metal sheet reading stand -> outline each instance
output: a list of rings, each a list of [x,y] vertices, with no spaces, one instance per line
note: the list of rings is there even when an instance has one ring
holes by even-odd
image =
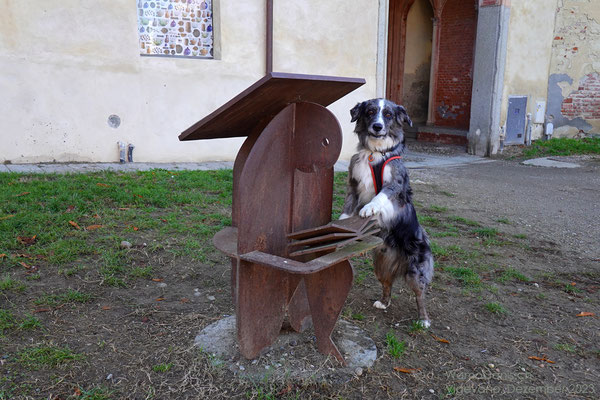
[[[236,310],[237,334],[241,354],[248,359],[255,358],[278,337],[286,314],[291,326],[299,332],[313,325],[319,351],[335,357],[344,365],[344,359],[330,337],[352,284],[353,272],[348,259],[379,245],[383,241],[372,235],[379,230],[373,222],[356,217],[342,221],[331,222],[333,191],[333,166],[341,152],[342,136],[338,120],[325,107],[364,84],[362,79],[279,73],[272,72],[212,113],[186,130],[179,136],[179,140],[192,140],[247,136],[237,156],[234,166],[232,225],[216,234],[213,240],[214,245],[231,258],[232,295]]]

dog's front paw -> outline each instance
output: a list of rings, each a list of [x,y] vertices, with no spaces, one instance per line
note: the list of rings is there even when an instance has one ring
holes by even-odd
[[[359,214],[361,218],[367,218],[377,214],[380,212],[380,207],[372,202],[371,202],[367,204],[360,210]]]
[[[431,321],[428,319],[422,319],[421,321],[420,319],[418,323],[425,329],[426,329],[430,328],[431,324]]]
[[[380,300],[374,302],[373,307],[383,310],[387,309],[387,305],[383,304]]]
[[[345,213],[344,213],[340,215],[339,220],[343,220],[351,217],[352,216]]]

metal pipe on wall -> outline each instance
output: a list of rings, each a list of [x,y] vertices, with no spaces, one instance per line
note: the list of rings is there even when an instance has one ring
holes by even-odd
[[[266,75],[270,74],[273,70],[273,0],[267,0],[266,3]]]

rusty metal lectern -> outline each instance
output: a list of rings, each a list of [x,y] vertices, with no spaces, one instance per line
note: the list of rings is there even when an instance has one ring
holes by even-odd
[[[238,341],[241,354],[247,358],[253,358],[276,340],[287,312],[291,326],[299,332],[313,324],[319,352],[335,356],[343,364],[343,358],[330,337],[352,284],[353,274],[348,258],[381,244],[381,239],[371,235],[378,230],[373,221],[357,218],[331,222],[333,190],[333,166],[341,152],[342,136],[338,120],[325,107],[364,84],[362,79],[276,73],[271,72],[220,108],[179,135],[179,140],[192,140],[248,136],[238,153],[234,166],[232,225],[216,234],[213,240],[215,246],[232,259],[232,296],[235,303]]]

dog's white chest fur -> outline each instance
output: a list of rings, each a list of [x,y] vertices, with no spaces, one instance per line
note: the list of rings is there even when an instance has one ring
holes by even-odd
[[[357,180],[358,184],[357,190],[360,204],[364,205],[370,202],[376,196],[372,172],[368,158],[371,153],[372,152],[363,150],[358,153],[358,160],[355,164],[351,175]],[[391,181],[391,172],[389,168],[384,168],[382,184],[384,185]],[[377,164],[383,160],[382,154],[376,152],[372,154],[373,156],[373,160],[372,164]]]

